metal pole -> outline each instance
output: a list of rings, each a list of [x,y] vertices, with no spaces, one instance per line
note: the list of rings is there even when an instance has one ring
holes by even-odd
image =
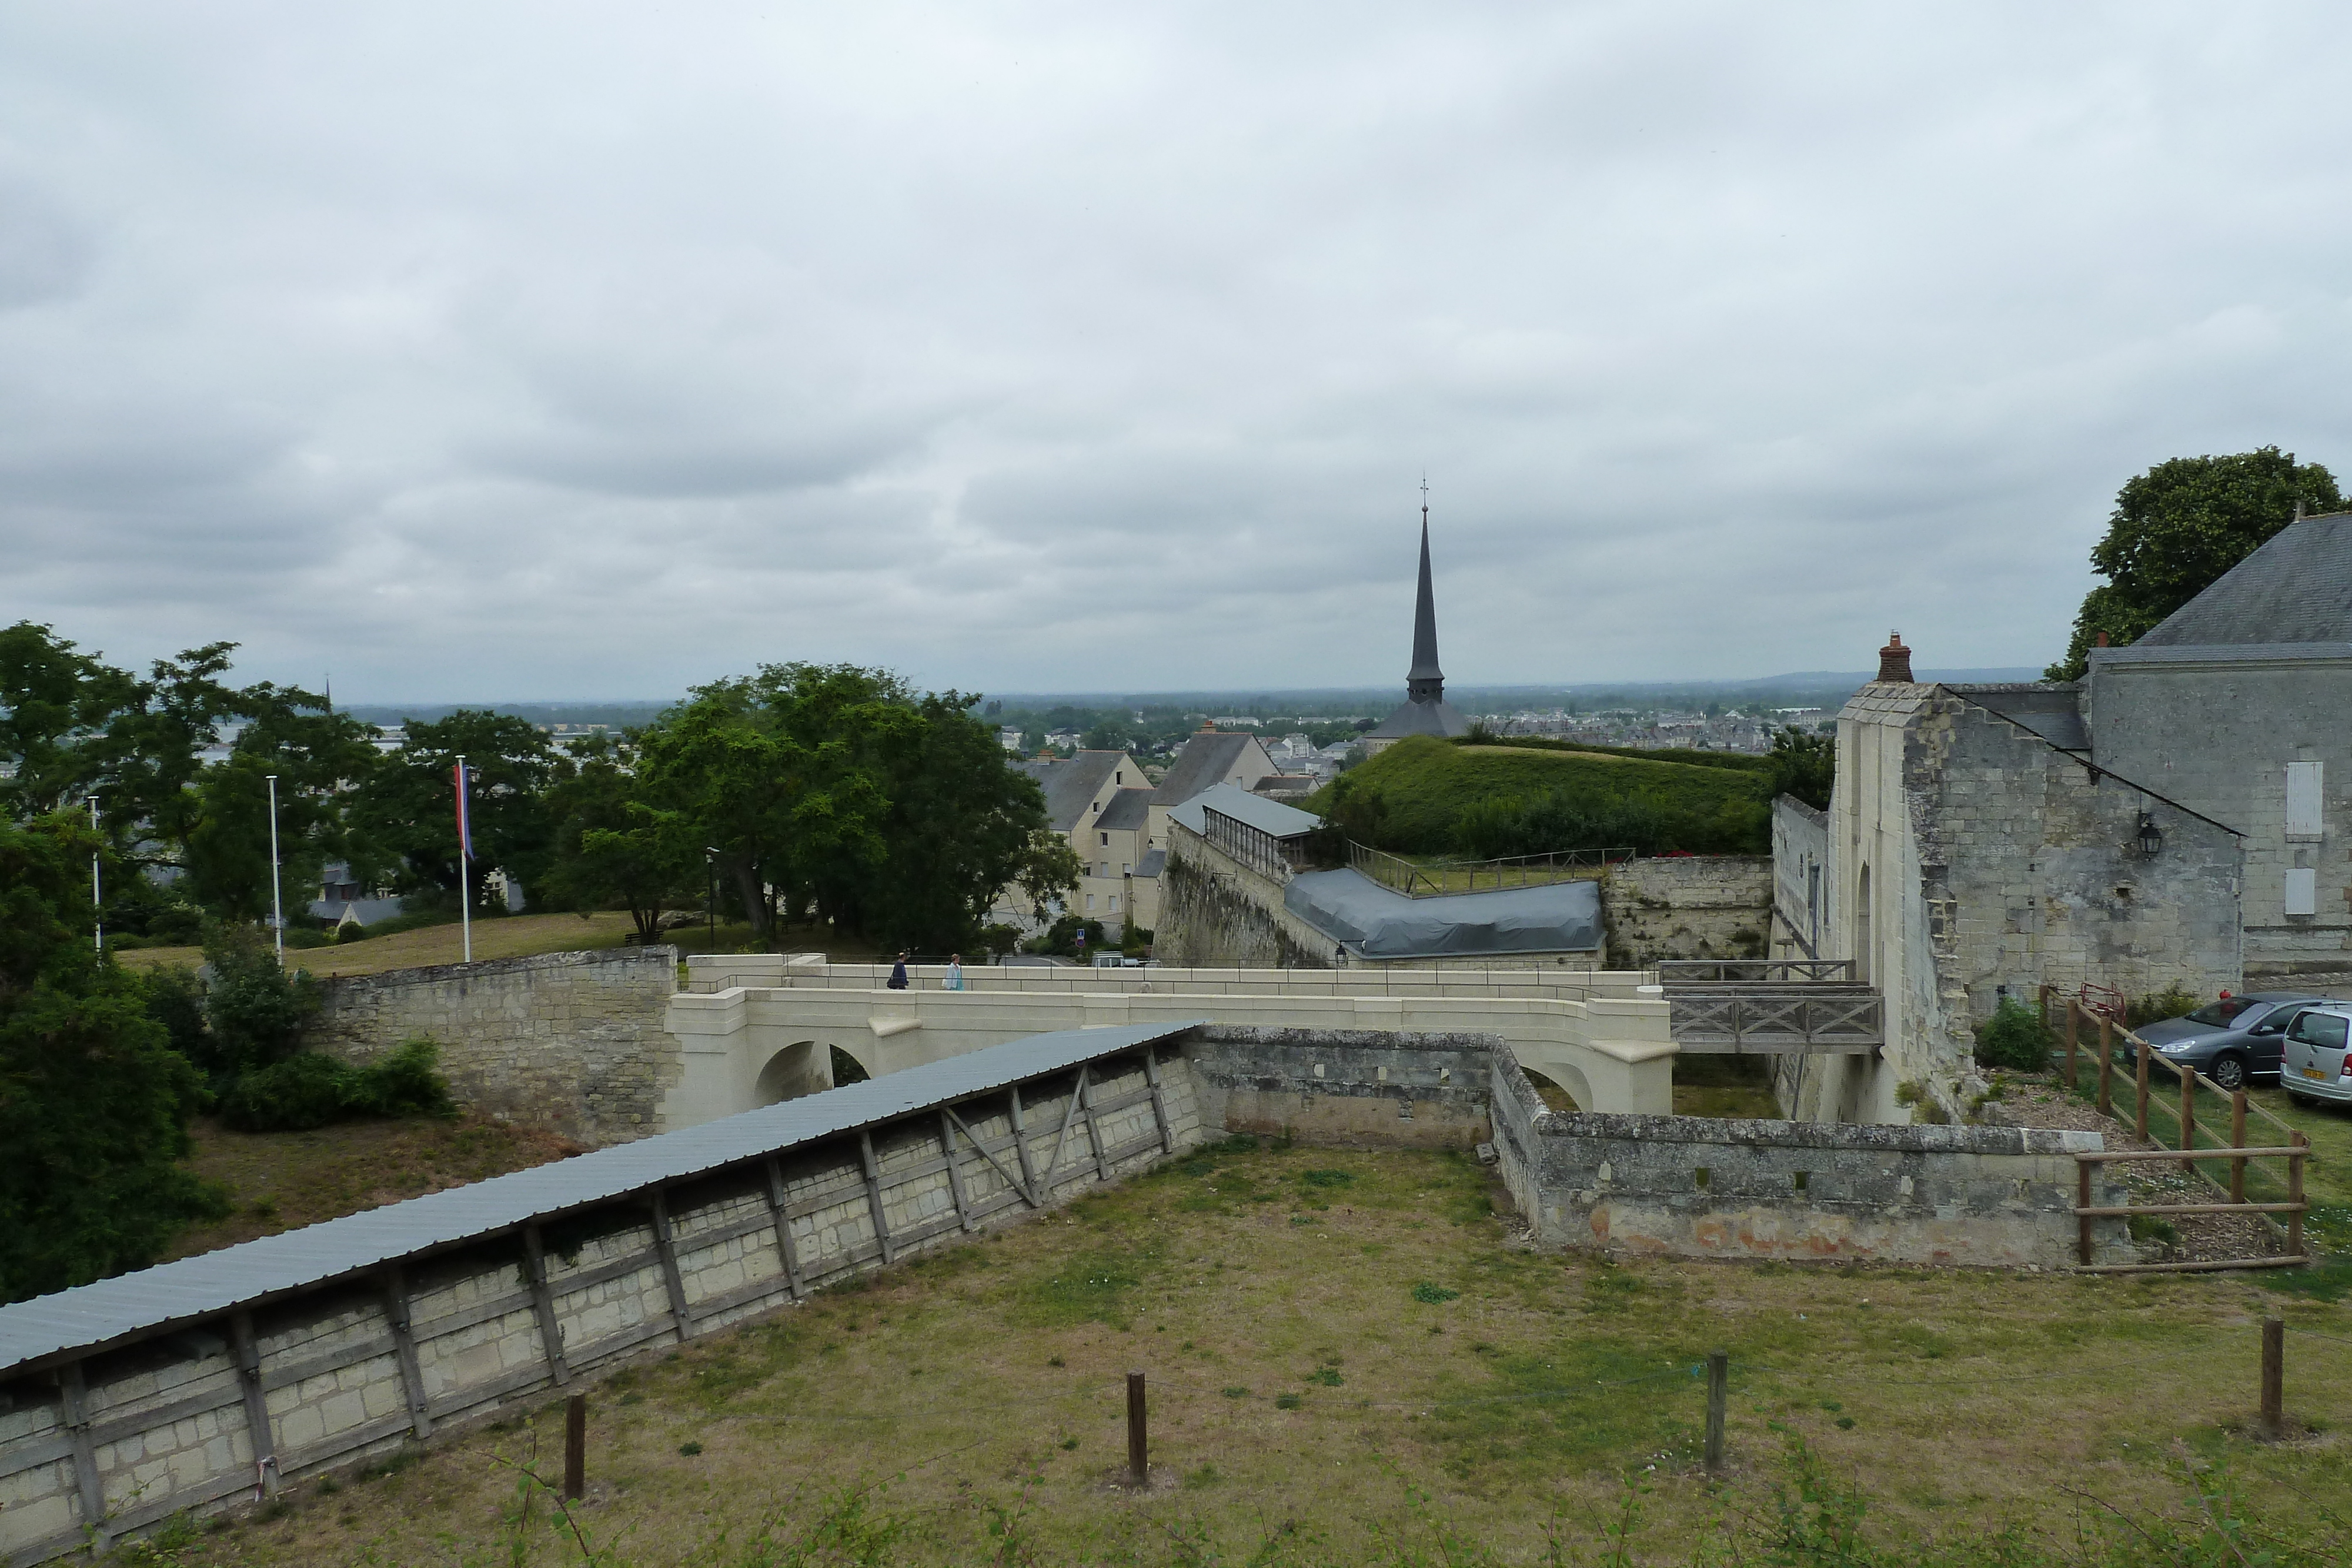
[[[100,850],[94,846],[92,859],[93,939],[95,952],[102,957],[104,952],[102,936],[102,912]],[[93,794],[87,798],[90,811],[91,824],[94,835],[99,831],[100,824],[99,797]]]
[[[1148,1468],[1145,1373],[1133,1370],[1127,1377],[1129,1458],[1131,1479],[1139,1486],[1148,1483]]]
[[[283,968],[283,924],[278,813],[275,786],[278,776],[267,776],[268,789],[273,896],[273,913],[272,921],[277,959]]]
[[[1727,1389],[1727,1352],[1718,1351],[1708,1354],[1707,1361],[1707,1402],[1705,1434],[1704,1463],[1706,1473],[1713,1475],[1720,1474],[1724,1469],[1725,1421]]]
[[[467,852],[468,821],[459,835],[459,856],[461,921],[463,939],[463,962],[470,964],[472,960],[470,936],[470,860]],[[460,796],[457,806],[462,816],[469,816],[469,805],[464,799],[467,781],[464,769],[466,757],[460,753],[457,758],[457,779]]]
[[[586,1396],[575,1393],[567,1399],[563,1494],[565,1500],[578,1500],[584,1496],[584,1458],[586,1427]]]

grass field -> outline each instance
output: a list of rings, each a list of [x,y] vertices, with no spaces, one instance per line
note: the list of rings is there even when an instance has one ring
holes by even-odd
[[[626,914],[602,911],[585,916],[567,913],[507,915],[476,922],[473,927],[473,952],[476,961],[528,956],[547,953],[617,947],[634,928]],[[343,944],[288,951],[288,964],[324,977],[376,974],[397,968],[459,963],[464,956],[463,931],[457,924],[423,927]],[[784,933],[783,946],[793,950],[824,950],[838,962],[871,961],[876,950],[862,939],[836,937],[829,929],[794,928]],[[118,961],[130,967],[194,967],[204,961],[197,947],[138,948],[118,954]],[[756,942],[747,923],[718,925],[715,951],[767,950],[772,945]],[[704,925],[676,928],[666,936],[684,953],[712,951],[714,938]]]
[[[163,1260],[188,1256],[538,1165],[581,1152],[581,1147],[554,1135],[471,1117],[351,1123],[304,1132],[250,1134],[230,1131],[207,1119],[192,1127],[193,1154],[184,1164],[198,1176],[221,1186],[234,1207],[226,1219],[183,1231]]]
[[[1190,1157],[1070,1207],[641,1363],[591,1393],[587,1498],[564,1515],[526,1473],[560,1473],[561,1404],[457,1437],[367,1478],[298,1484],[273,1518],[169,1538],[154,1560],[185,1563],[1399,1563],[1731,1561],[1864,1564],[1889,1542],[1938,1542],[1965,1563],[2046,1563],[2077,1531],[2203,1530],[2201,1495],[2223,1490],[2277,1564],[2340,1561],[2343,1501],[2352,1496],[2352,1308],[2232,1277],[2091,1278],[1896,1269],[1600,1261],[1517,1248],[1486,1173],[1463,1156],[1349,1152],[1239,1141]],[[2261,1315],[2286,1317],[2289,1413],[2315,1430],[2275,1445],[2250,1437]],[[1728,1479],[1697,1474],[1705,1354],[1731,1354]],[[1124,1374],[1148,1373],[1155,1474],[1149,1491],[1122,1488]],[[1631,1522],[1625,1555],[1604,1560],[1608,1530]],[[2145,1562],[2237,1562],[2149,1552]]]

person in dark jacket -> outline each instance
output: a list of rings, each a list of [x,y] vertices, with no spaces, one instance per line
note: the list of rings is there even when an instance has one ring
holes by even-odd
[[[898,956],[887,984],[888,989],[905,989],[908,988],[907,963],[908,954],[903,949]]]

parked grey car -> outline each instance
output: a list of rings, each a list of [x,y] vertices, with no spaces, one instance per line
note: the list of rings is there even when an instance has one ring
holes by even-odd
[[[2259,992],[2226,997],[2184,1016],[2148,1025],[2136,1031],[2170,1061],[2196,1069],[2223,1090],[2235,1090],[2258,1078],[2276,1079],[2281,1073],[2286,1031],[2302,1008],[2326,1002],[2326,998],[2302,992]]]
[[[2321,1100],[2352,1106],[2352,1009],[2338,1004],[2297,1011],[2286,1037],[2283,1082],[2290,1099],[2301,1103]]]

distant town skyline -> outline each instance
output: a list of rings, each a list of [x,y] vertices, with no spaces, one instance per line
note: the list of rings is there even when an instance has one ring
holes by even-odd
[[[1935,667],[2041,666],[2060,655],[2116,488],[2158,461],[2272,444],[2352,468],[2343,379],[2346,103],[2280,86],[2352,49],[2352,16],[2329,5],[1757,9],[1725,4],[1283,12],[1147,4],[1105,10],[469,8],[427,0],[399,10],[16,8],[0,21],[0,623],[34,619],[125,665],[230,638],[245,678],[333,685],[350,703],[485,690],[655,697],[775,660],[887,664],[929,688],[1386,688],[1405,675],[1423,474],[1448,679],[1455,685],[1684,680],[1862,667],[1894,627]]]

